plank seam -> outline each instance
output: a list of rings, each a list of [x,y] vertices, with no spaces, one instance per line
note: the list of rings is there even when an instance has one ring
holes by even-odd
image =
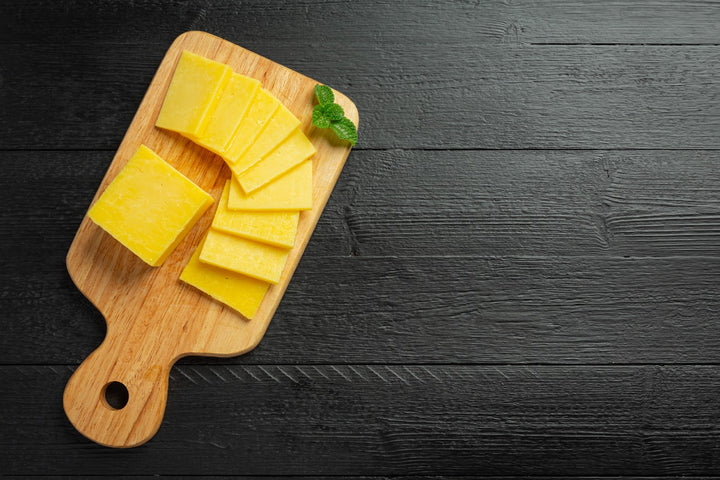
[[[720,148],[711,147],[693,148],[664,148],[642,147],[569,147],[354,147],[351,152],[427,152],[486,151],[511,152],[516,151],[520,152],[533,151],[551,152],[555,151],[562,152],[622,152],[626,151],[651,152],[713,152],[720,151]],[[102,148],[0,148],[0,153],[67,152],[94,152],[101,153],[116,152],[118,149]]]
[[[720,46],[720,43],[664,43],[652,42],[646,43],[634,42],[630,43],[624,42],[528,42],[522,44],[530,46],[594,46],[592,47],[603,46],[613,47],[624,46],[651,47],[693,47],[716,46]]]
[[[353,370],[359,377],[366,379],[351,367],[366,367],[381,379],[388,381],[385,377],[381,376],[374,369],[378,367],[414,367],[423,368],[446,367],[568,367],[576,368],[591,367],[671,367],[675,366],[700,367],[715,367],[720,366],[720,362],[585,362],[581,363],[531,362],[441,362],[433,363],[395,362],[363,363],[359,362],[347,363],[336,362],[330,363],[301,363],[297,364],[287,363],[205,363],[193,362],[186,364],[177,364],[173,366],[172,372],[178,371],[191,382],[196,383],[198,381],[187,375],[185,370],[190,370],[208,382],[209,378],[200,375],[195,369],[201,367],[218,368],[216,367],[243,369],[250,376],[259,381],[262,380],[245,369],[253,367],[263,369],[271,367],[278,368],[293,368],[299,371],[307,378],[313,378],[301,368],[332,367],[346,367]],[[81,363],[0,363],[0,369],[11,368],[46,368],[57,374],[64,373],[54,369],[60,367],[67,368],[67,373],[71,373]],[[331,378],[319,371],[317,373],[325,378]],[[398,379],[408,380],[392,372]],[[215,376],[225,381],[228,379],[218,376],[214,371]],[[343,374],[344,379],[349,380],[348,376]],[[277,377],[267,377],[279,381]],[[186,358],[203,358],[199,356]]]

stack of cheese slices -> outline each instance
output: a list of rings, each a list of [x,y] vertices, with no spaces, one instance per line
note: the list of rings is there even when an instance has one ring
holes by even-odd
[[[300,211],[312,209],[312,167],[310,158],[316,150],[300,128],[300,121],[256,80],[233,72],[227,65],[184,51],[179,60],[156,123],[157,127],[175,131],[221,156],[230,168],[233,176],[226,183],[210,229],[181,274],[181,279],[250,318],[254,315],[270,285],[278,282],[296,237]]]

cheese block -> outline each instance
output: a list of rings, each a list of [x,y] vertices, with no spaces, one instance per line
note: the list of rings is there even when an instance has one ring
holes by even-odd
[[[210,228],[199,258],[201,262],[223,268],[261,280],[276,284],[279,280],[290,250],[276,247],[246,239]]]
[[[89,217],[99,226],[151,266],[160,266],[212,203],[212,197],[168,164],[146,146],[142,145],[113,180],[88,212]]]
[[[293,130],[299,127],[300,122],[284,105],[280,104],[266,125],[249,148],[237,159],[233,161],[232,170],[239,174],[256,164],[262,157],[266,155],[275,147],[288,137]]]
[[[263,186],[314,155],[316,151],[313,145],[300,129],[295,129],[292,134],[266,156],[253,166],[242,173],[238,174],[231,165],[230,167],[237,179],[243,190],[247,194]]]
[[[230,181],[228,180],[225,185],[222,196],[214,217],[212,225],[215,229],[253,240],[285,248],[290,248],[294,245],[299,219],[299,211],[259,212],[235,211],[228,209],[227,204],[230,188]]]
[[[241,121],[233,135],[231,142],[222,158],[229,164],[235,163],[253,142],[268,122],[278,107],[280,102],[265,89],[260,88],[256,93],[250,106],[246,114]]]
[[[183,51],[177,65],[155,125],[191,137],[198,135],[208,112],[212,109],[219,96],[232,73],[228,66],[189,52]]]
[[[252,319],[263,299],[270,285],[269,283],[214,266],[200,262],[199,257],[205,241],[204,238],[200,245],[195,251],[180,275],[180,279],[239,312],[248,319]]]
[[[312,210],[312,160],[307,160],[266,185],[257,189],[249,194],[245,195],[236,178],[232,178],[228,200],[228,208],[232,210],[263,211],[290,210]]]
[[[199,144],[220,155],[225,151],[242,119],[245,115],[256,92],[260,86],[260,82],[249,77],[233,73],[221,94],[212,112],[207,115],[207,119],[203,124],[202,130],[195,140]]]

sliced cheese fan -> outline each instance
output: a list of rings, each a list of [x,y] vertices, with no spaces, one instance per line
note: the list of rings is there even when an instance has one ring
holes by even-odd
[[[225,65],[184,51],[178,63],[156,124],[159,127],[175,131],[222,157],[233,175],[225,185],[211,228],[181,275],[181,279],[250,318],[253,314],[253,305],[260,291],[257,282],[276,283],[280,277],[290,249],[294,246],[301,210],[312,209],[312,164],[310,160],[316,150],[301,129],[301,121],[257,80],[232,71]],[[227,285],[219,281],[224,270],[228,280]],[[249,298],[247,305],[238,303],[238,298]]]

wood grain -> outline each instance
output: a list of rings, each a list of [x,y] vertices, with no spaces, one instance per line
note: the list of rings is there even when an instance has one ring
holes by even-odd
[[[168,405],[167,424],[148,445],[139,449],[111,452],[88,443],[67,424],[55,398],[44,393],[59,390],[73,369],[66,367],[0,367],[0,380],[16,400],[0,412],[0,444],[3,449],[0,465],[4,474],[113,474],[226,475],[416,475],[535,475],[579,477],[585,475],[712,475],[718,472],[717,392],[720,385],[718,366],[531,366],[329,365],[177,366],[169,379],[173,390],[179,392]],[[45,412],[40,422],[36,412]]]
[[[339,45],[345,41],[375,45],[394,45],[418,42],[430,43],[450,40],[488,44],[586,43],[609,44],[719,44],[717,25],[720,15],[715,2],[698,0],[615,0],[610,4],[573,0],[551,0],[540,2],[532,0],[489,0],[483,1],[451,0],[429,3],[422,0],[405,0],[400,8],[393,0],[378,0],[371,2],[336,2],[300,0],[284,4],[279,12],[273,0],[206,0],[202,2],[167,0],[137,3],[130,10],[122,0],[108,0],[90,4],[77,0],[58,2],[51,0],[5,0],[1,6],[7,25],[0,33],[0,42],[65,42],[69,37],[81,42],[113,41],[133,44],[140,37],[157,45],[168,45],[179,31],[196,29],[216,32],[226,38],[243,38],[245,44],[268,48],[268,36],[275,41]],[[126,28],[115,30],[111,39],[105,34],[119,22]]]
[[[307,247],[305,256],[497,256],[622,257],[715,256],[720,246],[720,174],[716,151],[389,151],[353,151]],[[6,173],[19,181],[0,191],[0,232],[10,249],[28,254],[20,258],[10,257],[7,262],[29,261],[28,267],[43,269],[43,260],[30,254],[38,251],[58,257],[58,245],[66,250],[111,159],[110,152],[4,152],[1,159]],[[28,204],[27,199],[40,189],[56,201],[51,204]],[[30,245],[24,240],[29,237],[38,239]]]
[[[556,364],[717,363],[716,347],[720,342],[717,314],[720,306],[717,289],[720,260],[715,257],[635,258],[582,257],[480,258],[462,257],[347,257],[303,258],[260,346],[244,357],[229,359],[185,359],[181,363],[244,364],[300,363],[447,364],[463,363]],[[24,338],[23,342],[7,342],[0,356],[0,363],[75,364],[97,345],[106,331],[100,315],[76,292],[56,262],[39,271],[24,273],[21,282],[12,273],[0,273],[0,280],[6,284],[7,338]]]
[[[310,252],[315,255],[398,256],[452,255],[493,256],[715,256],[720,248],[720,178],[716,152],[618,151],[384,151],[380,152],[357,152],[344,173],[335,195],[318,227]]]
[[[233,479],[252,480],[275,480],[289,478],[301,480],[333,480],[339,477],[335,475],[247,475],[237,474],[235,475],[202,475],[203,480],[229,480]],[[424,476],[412,475],[408,476],[402,475],[389,477],[385,476],[343,475],[342,478],[351,478],[357,480],[387,480],[391,478],[395,480],[467,480],[467,475],[440,475]],[[612,480],[621,478],[631,480],[669,480],[669,476],[657,477],[648,476],[638,477],[631,476],[615,477],[605,477],[583,476],[582,480]],[[158,475],[113,475],[112,478],[116,480],[153,480],[158,478]],[[71,480],[78,477],[73,475],[64,477],[48,475],[33,475],[33,480],[57,480],[61,478]],[[488,476],[482,475],[483,480],[511,480],[528,478],[521,476]],[[186,475],[162,475],[162,479],[181,480],[188,480],[194,477]],[[103,475],[83,475],[82,480],[94,480],[108,478]],[[680,480],[712,480],[712,477],[676,477]],[[17,475],[7,475],[2,478],[25,480],[25,477]],[[557,480],[557,477],[533,476],[537,480]]]
[[[328,66],[316,61],[319,46],[313,43],[265,42],[261,52],[348,94],[367,115],[360,127],[359,148],[448,149],[716,149],[720,148],[720,87],[715,80],[720,70],[720,56],[714,46],[638,46],[490,45],[454,42],[429,44],[418,42],[397,46],[369,46],[364,42],[343,42],[333,47]],[[165,46],[114,44],[69,49],[63,44],[0,45],[0,58],[4,59],[4,87],[0,93],[4,108],[0,113],[0,145],[7,149],[115,149],[163,53]],[[28,56],[47,68],[39,71],[27,65]],[[89,101],[83,93],[89,88],[98,94]],[[87,64],[82,76],[72,69]],[[44,124],[33,121],[43,117]]]
[[[291,251],[279,282],[270,288],[252,321],[180,281],[179,275],[212,220],[214,208],[207,212],[160,268],[150,268],[87,218],[83,219],[67,255],[67,265],[71,278],[80,290],[104,315],[108,328],[104,341],[83,363],[69,381],[64,394],[64,409],[74,426],[88,438],[108,446],[131,447],[147,441],[159,428],[166,402],[168,372],[177,359],[187,355],[237,355],[253,349],[262,337],[288,284],[349,152],[349,146],[315,131],[310,122],[315,81],[223,40],[202,32],[189,32],[180,36],[169,49],[95,196],[95,201],[141,144],[145,144],[206,191],[211,191],[217,201],[229,173],[222,160],[175,134],[155,128],[154,124],[178,58],[184,49],[227,64],[235,71],[258,79],[303,122],[301,126],[317,149],[313,162],[313,210],[301,213],[295,245]],[[124,408],[114,410],[104,399],[104,386],[117,380],[127,387],[130,399]],[[337,100],[356,124],[358,112],[346,97],[337,93]]]

